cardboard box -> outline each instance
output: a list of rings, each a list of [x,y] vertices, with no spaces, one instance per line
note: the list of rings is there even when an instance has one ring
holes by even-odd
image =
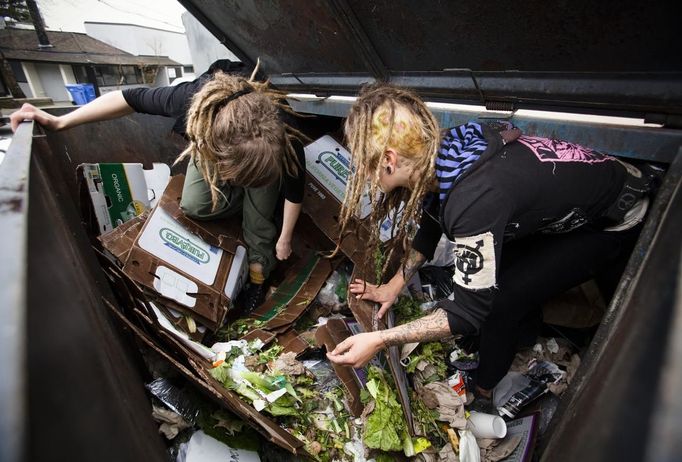
[[[340,144],[330,136],[326,135],[322,137],[305,147],[306,168],[307,172],[303,211],[314,219],[317,226],[330,240],[337,242],[339,235],[339,215],[350,173],[350,153]],[[367,218],[370,211],[368,197],[366,193],[362,198],[362,209],[359,220],[354,224],[349,226],[348,233],[341,242],[341,251],[352,261],[357,264],[362,264],[365,252],[365,244],[368,240],[369,231],[365,223],[361,221]],[[389,218],[382,223],[380,232],[382,241],[386,241],[391,238],[391,222]],[[358,235],[354,232],[359,227]]]
[[[128,163],[100,163],[98,164],[82,164],[78,166],[78,171],[87,186],[94,213],[99,227],[100,234],[106,233],[155,206],[158,199],[168,183],[170,176],[170,168],[164,163],[154,163],[152,170],[144,170],[142,164]]]
[[[185,176],[179,175],[172,179],[158,204],[150,214],[130,250],[123,270],[135,281],[162,298],[169,307],[195,315],[201,323],[212,329],[216,329],[221,326],[232,301],[237,295],[248,275],[248,266],[245,247],[238,239],[240,223],[226,227],[225,233],[219,236],[210,233],[200,224],[195,224],[183,214],[179,207],[179,201]],[[192,224],[191,229],[183,224]],[[206,242],[206,236],[212,243]]]

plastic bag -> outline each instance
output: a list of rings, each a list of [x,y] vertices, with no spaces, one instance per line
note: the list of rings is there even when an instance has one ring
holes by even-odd
[[[346,276],[338,271],[334,271],[330,277],[329,277],[316,297],[316,301],[325,307],[333,311],[338,311],[343,308],[346,302],[346,293],[348,285],[348,280]]]
[[[480,449],[474,436],[469,430],[460,430],[459,457],[460,462],[480,462]]]
[[[199,405],[186,390],[177,386],[167,379],[163,378],[159,378],[146,385],[150,393],[162,402],[167,407],[184,418],[188,422],[193,425],[196,421],[199,411]]]
[[[316,382],[316,386],[320,393],[324,393],[332,390],[342,385],[341,383],[332,367],[330,362],[325,359],[321,360],[307,360],[302,362],[306,369],[310,371],[315,376]]]
[[[443,235],[442,235],[434,252],[434,256],[432,259],[425,263],[424,267],[432,266],[445,267],[454,265],[454,255],[455,244]]]
[[[452,286],[453,284],[451,271],[448,268],[436,266],[425,266],[419,270],[419,275],[421,282],[422,290],[429,299],[434,300],[440,300],[448,298],[452,294],[453,290]]]

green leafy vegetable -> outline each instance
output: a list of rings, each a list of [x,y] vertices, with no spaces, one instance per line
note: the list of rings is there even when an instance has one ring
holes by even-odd
[[[396,324],[401,325],[419,318],[423,317],[425,313],[421,308],[419,302],[411,297],[407,296],[400,296],[394,304],[392,308],[396,317]]]
[[[403,447],[400,435],[407,432],[406,425],[404,420],[402,407],[397,400],[395,391],[389,384],[383,371],[375,366],[370,366],[366,388],[374,401],[374,410],[368,415],[364,431],[363,440],[367,447],[384,451],[400,451]]]
[[[411,354],[409,363],[406,367],[406,371],[411,374],[415,372],[418,364],[423,360],[434,367],[436,371],[435,376],[429,378],[428,382],[444,380],[447,374],[447,367],[444,348],[440,342],[433,342],[425,344],[421,344],[416,351]]]

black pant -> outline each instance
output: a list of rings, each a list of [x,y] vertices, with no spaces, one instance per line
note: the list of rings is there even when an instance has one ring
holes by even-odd
[[[528,331],[528,325],[541,316],[541,305],[550,298],[595,277],[599,273],[605,271],[621,271],[639,233],[640,225],[630,230],[619,232],[609,232],[594,230],[579,230],[565,234],[553,235],[535,235],[507,243],[503,247],[499,273],[497,278],[499,291],[494,301],[492,311],[481,328],[479,353],[480,361],[477,377],[477,385],[484,389],[492,389],[506,375],[516,353],[520,336]]]

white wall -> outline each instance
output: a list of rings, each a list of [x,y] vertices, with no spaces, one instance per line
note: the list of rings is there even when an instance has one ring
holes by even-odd
[[[34,66],[38,74],[45,96],[49,97],[55,102],[71,101],[70,95],[66,89],[64,80],[59,64],[35,63]]]
[[[192,61],[189,48],[185,34],[128,24],[116,24],[85,22],[85,28],[88,35],[134,55],[150,55],[165,56],[184,65],[191,65]]]
[[[22,62],[22,68],[28,82],[28,85],[30,89],[30,92],[24,94],[28,97],[32,97],[36,98],[45,97],[45,93],[42,86],[38,73],[33,63],[27,62]],[[22,91],[24,88],[22,86]]]
[[[191,59],[197,76],[205,72],[212,63],[219,59],[229,59],[235,61],[239,61],[239,59],[213,36],[196,18],[186,11],[182,15],[182,19],[191,55]]]

